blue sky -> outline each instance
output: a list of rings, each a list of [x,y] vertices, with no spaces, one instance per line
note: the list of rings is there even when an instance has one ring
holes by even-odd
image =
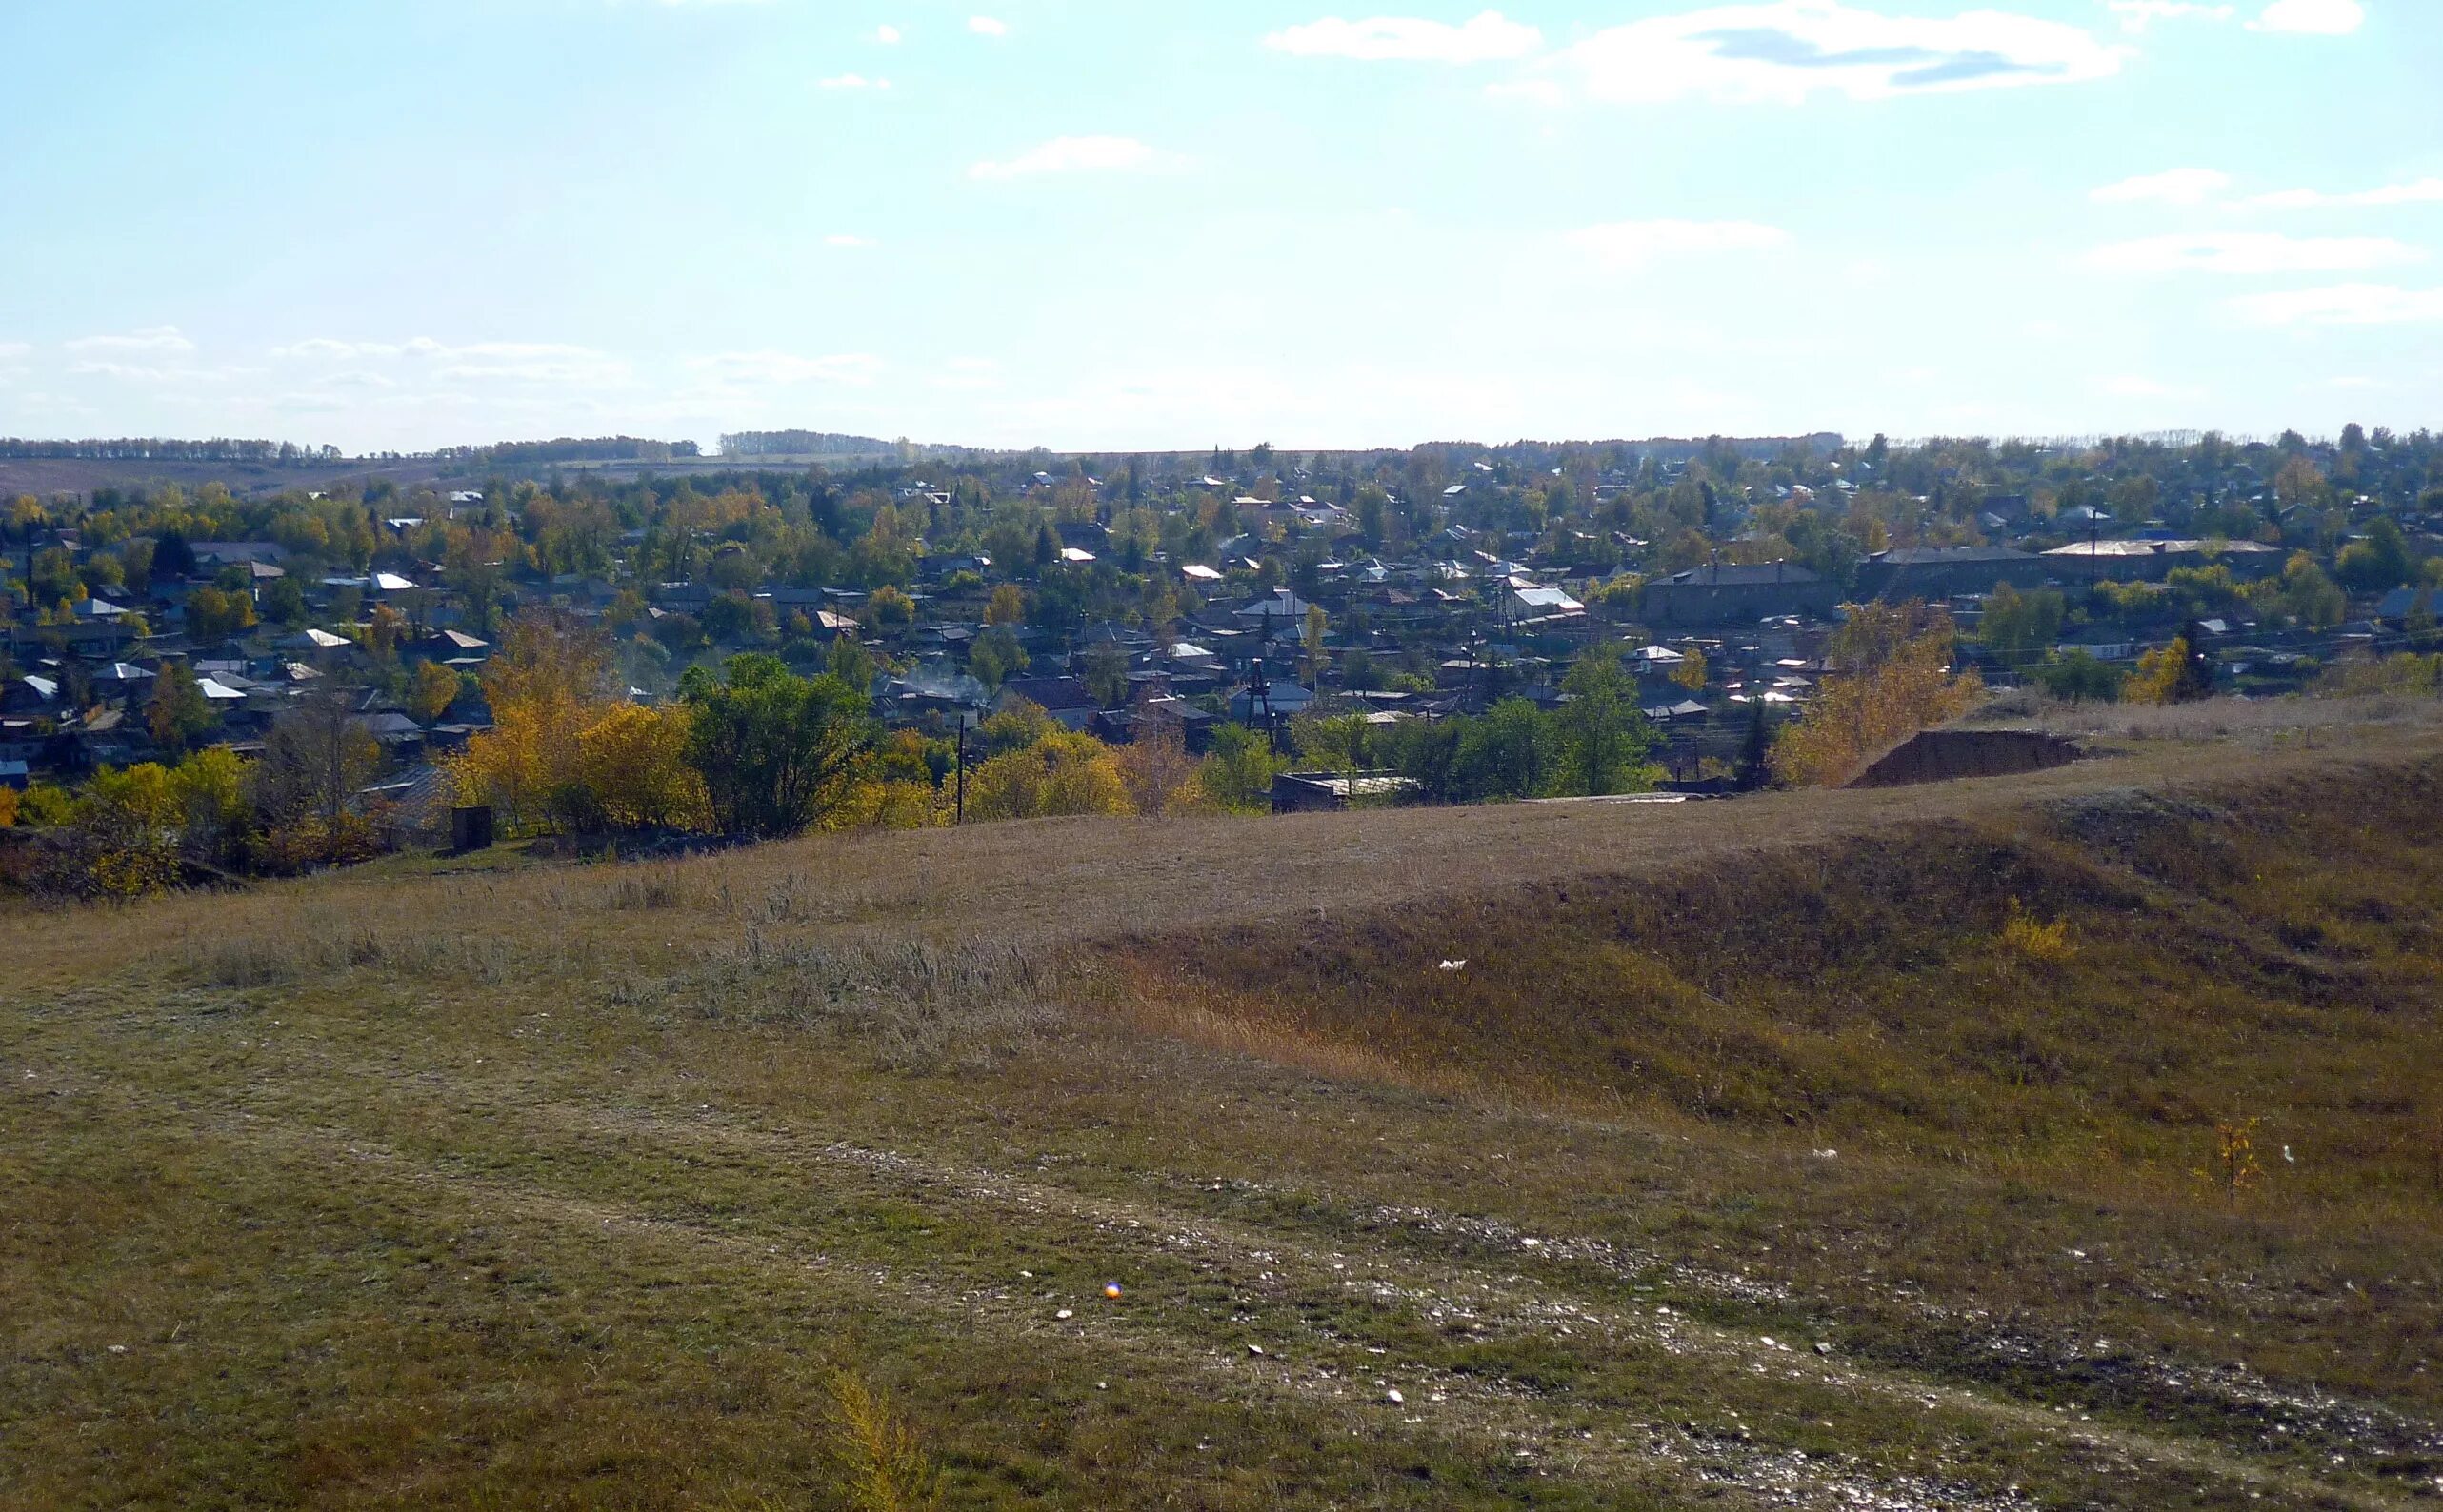
[[[722,430],[788,427],[1073,449],[1408,445],[1426,440],[1782,432],[2064,434],[2215,426],[2244,433],[2443,423],[2443,113],[2433,103],[2443,9],[2428,0],[1652,0],[1348,9],[1334,0],[7,0],[0,20],[12,93],[0,121],[0,434],[258,434],[370,449],[615,431],[713,442]]]

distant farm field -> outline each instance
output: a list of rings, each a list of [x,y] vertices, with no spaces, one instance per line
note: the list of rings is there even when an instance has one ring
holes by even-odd
[[[671,863],[468,870],[428,862],[113,910],[0,913],[0,1505],[19,1508],[1130,1506],[2123,1508],[2443,1506],[2443,746],[2424,707],[2216,706],[2091,731],[2114,754],[2029,778],[1659,807],[1571,804],[1234,821],[1070,821],[799,842]]]

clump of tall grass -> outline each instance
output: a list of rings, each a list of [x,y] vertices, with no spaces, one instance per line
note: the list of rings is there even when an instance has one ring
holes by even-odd
[[[917,1427],[858,1374],[844,1369],[834,1373],[831,1383],[832,1451],[842,1470],[842,1488],[848,1505],[856,1512],[931,1512],[941,1505],[940,1476]]]
[[[994,1064],[1034,1039],[1051,1018],[1051,980],[1040,959],[1007,944],[940,945],[914,940],[834,947],[803,941],[773,941],[757,925],[750,925],[742,939],[717,947],[695,964],[658,981],[617,982],[609,991],[614,1005],[666,1009],[709,1020],[831,1029],[863,1043],[880,1068],[918,1073]]]

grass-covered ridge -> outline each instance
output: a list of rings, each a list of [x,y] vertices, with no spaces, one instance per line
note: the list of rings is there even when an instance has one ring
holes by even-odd
[[[2442,1474],[2443,1177],[2434,1011],[2437,760],[2415,724],[2333,740],[2194,738],[2021,782],[1642,812],[1568,806],[1232,824],[1071,824],[802,843],[652,865],[362,875],[110,910],[10,915],[19,951],[0,994],[0,1506],[850,1506],[859,1441],[840,1424],[843,1371],[914,1426],[950,1505],[2416,1506]],[[2233,1201],[2210,1180],[2216,1125],[2253,1120],[2261,1176]]]

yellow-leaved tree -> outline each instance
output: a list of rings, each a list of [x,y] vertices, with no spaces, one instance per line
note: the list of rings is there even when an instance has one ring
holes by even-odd
[[[1183,730],[1177,721],[1140,704],[1134,742],[1115,751],[1113,758],[1131,809],[1140,814],[1155,818],[1205,807],[1196,760],[1186,748]]]
[[[1019,819],[1088,814],[1119,815],[1132,812],[1123,779],[1111,748],[1091,736],[1055,728],[1027,746],[986,761],[971,777],[968,801],[971,816],[986,820]]]
[[[570,803],[583,806],[583,828],[632,833],[656,830],[701,830],[711,827],[711,801],[702,776],[687,758],[691,721],[683,709],[651,709],[632,704],[616,704],[601,713],[578,736],[577,786]]]
[[[1974,671],[1952,674],[1953,632],[1948,612],[1912,600],[1909,604],[1851,606],[1848,620],[1828,645],[1826,682],[1803,717],[1784,729],[1773,747],[1772,764],[1778,780],[1792,786],[1840,786],[1850,781],[1892,744],[1965,713],[1982,693],[1983,684]]]
[[[512,621],[480,677],[495,727],[474,737],[449,766],[463,802],[491,806],[510,826],[583,826],[592,808],[584,790],[582,736],[617,703],[610,646],[600,631],[562,611],[530,610]]]

